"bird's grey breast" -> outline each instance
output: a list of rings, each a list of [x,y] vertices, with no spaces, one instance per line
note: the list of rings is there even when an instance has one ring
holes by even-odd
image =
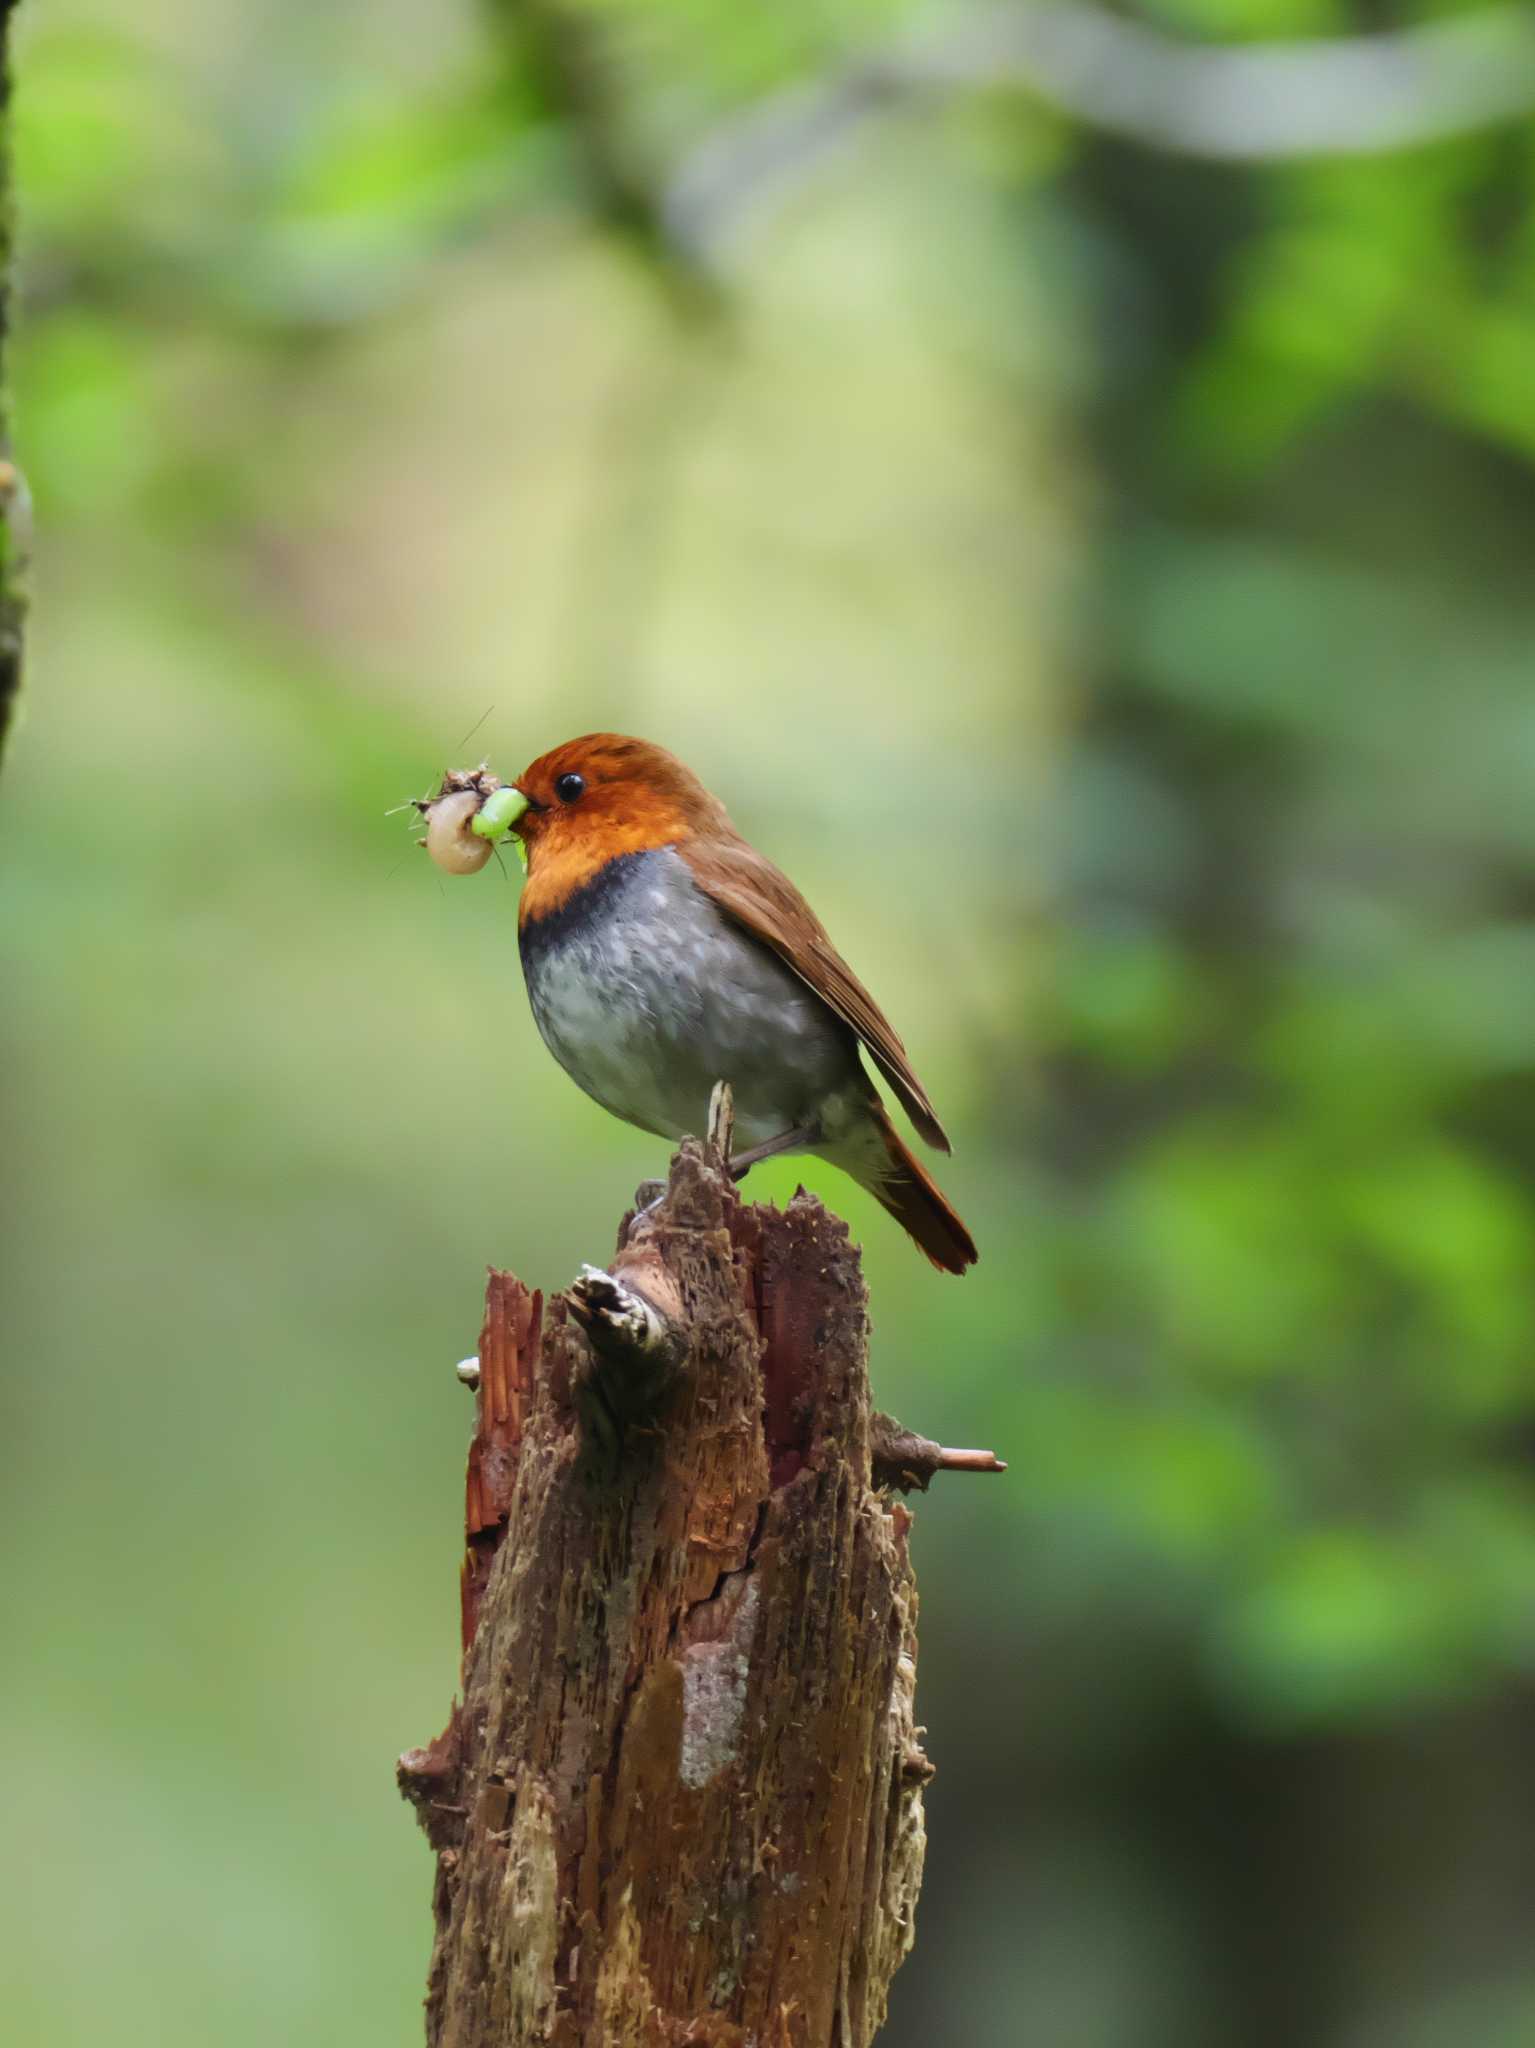
[[[699,886],[676,849],[668,847],[617,857],[553,913],[524,925],[519,938],[534,1020],[554,1057],[587,1093],[619,1117],[669,1138],[702,1128],[713,1082],[728,1079],[735,1091],[738,1141],[746,1146],[813,1119],[824,1097],[846,1087],[856,1070],[856,1055],[848,1029],[776,954],[729,921]]]

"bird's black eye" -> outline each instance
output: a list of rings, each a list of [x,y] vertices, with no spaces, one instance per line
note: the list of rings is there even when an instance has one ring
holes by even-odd
[[[586,787],[584,779],[580,774],[571,772],[561,775],[555,782],[555,792],[560,801],[567,804],[573,804],[581,797]]]

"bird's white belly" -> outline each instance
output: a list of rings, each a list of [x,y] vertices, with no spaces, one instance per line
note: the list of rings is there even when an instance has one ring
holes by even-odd
[[[727,1079],[735,1094],[737,1142],[743,1148],[817,1121],[826,1105],[861,1084],[851,1033],[776,955],[731,924],[695,884],[684,862],[669,848],[629,857],[591,899],[590,913],[573,920],[545,943],[524,941],[524,960],[534,1017],[550,1051],[578,1084],[612,1113],[669,1139],[703,1129],[714,1082]]]

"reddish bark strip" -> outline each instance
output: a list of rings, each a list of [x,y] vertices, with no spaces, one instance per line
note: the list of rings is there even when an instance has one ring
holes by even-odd
[[[479,1343],[480,1379],[477,1392],[476,1429],[470,1448],[466,1478],[466,1555],[461,1576],[462,1645],[466,1660],[490,1571],[506,1527],[524,1427],[533,1396],[542,1331],[542,1296],[528,1291],[512,1274],[494,1270],[489,1274],[485,1315]]]

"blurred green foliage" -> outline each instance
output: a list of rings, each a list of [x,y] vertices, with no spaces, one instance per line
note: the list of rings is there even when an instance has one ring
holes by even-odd
[[[579,1098],[537,1046],[519,988],[509,886],[438,889],[387,810],[465,748],[507,770],[569,732],[616,724],[675,745],[803,884],[903,1029],[958,1139],[945,1179],[984,1253],[964,1285],[944,1284],[834,1175],[815,1180],[867,1238],[881,1399],[919,1429],[1004,1450],[1008,1480],[935,1494],[919,1513],[933,1872],[888,2039],[1101,2044],[1511,2044],[1533,2039],[1523,1791],[1535,1762],[1535,1048],[1528,1017],[1535,976],[1535,123],[1505,124],[1393,153],[1235,166],[1126,143],[1007,85],[893,105],[748,224],[703,295],[655,218],[615,220],[614,179],[644,200],[715,120],[855,59],[905,21],[886,1],[730,13],[684,0],[613,0],[589,10],[199,5],[62,0],[24,14],[16,62],[24,288],[12,369],[40,536],[29,699],[8,760],[0,905],[5,935],[7,1736],[18,1765],[4,1963],[9,2024],[33,2042],[412,2041],[427,1937],[427,1860],[389,1786],[390,1758],[444,1719],[453,1666],[456,1497],[466,1416],[448,1370],[472,1339],[486,1260],[552,1287],[597,1252],[655,1148]],[[1167,32],[1236,41],[1407,26],[1447,10],[1202,0],[1138,11]],[[504,1204],[463,1168],[489,1151],[508,1161]]]

